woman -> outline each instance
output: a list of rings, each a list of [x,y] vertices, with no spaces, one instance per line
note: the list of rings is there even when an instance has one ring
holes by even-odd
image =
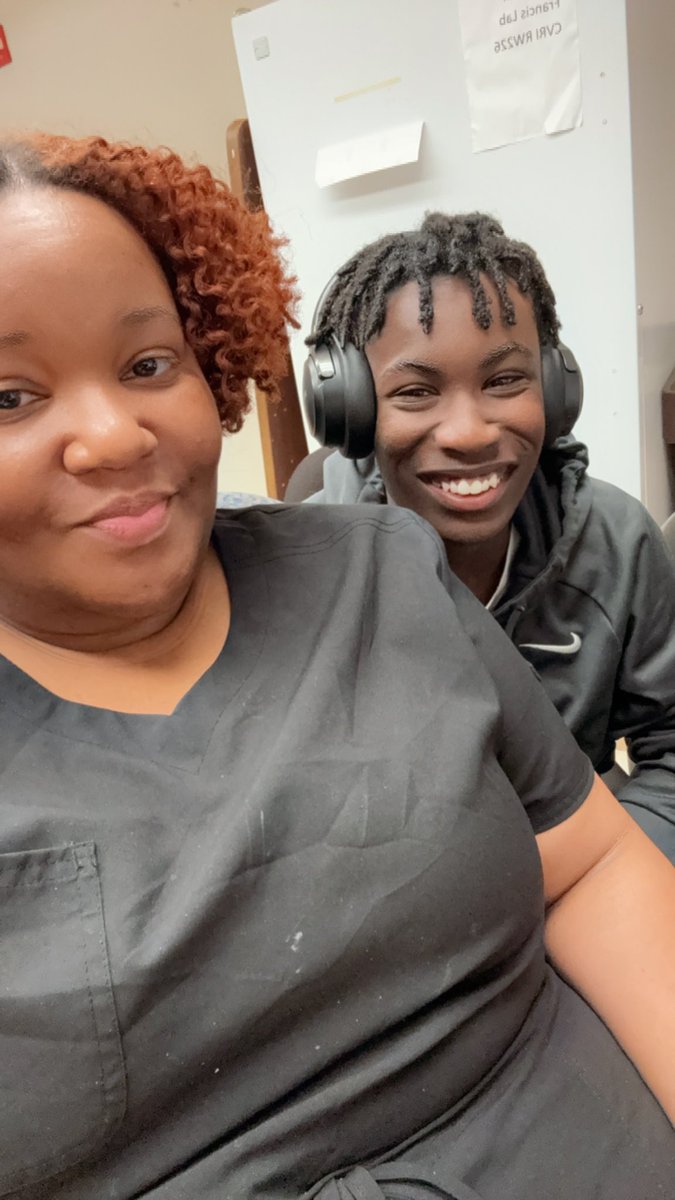
[[[0,150],[0,851],[2,991],[0,995],[0,1194],[17,1198],[223,1200],[323,1197],[662,1197],[675,1161],[668,1111],[675,1113],[667,1047],[672,1046],[672,869],[597,781],[527,667],[472,596],[448,573],[440,543],[418,518],[405,512],[259,507],[213,517],[220,435],[241,423],[247,377],[269,388],[283,364],[283,328],[293,298],[263,221],[243,213],[204,168],[188,170],[172,154],[45,137]],[[545,964],[544,901],[548,952],[585,1001]]]

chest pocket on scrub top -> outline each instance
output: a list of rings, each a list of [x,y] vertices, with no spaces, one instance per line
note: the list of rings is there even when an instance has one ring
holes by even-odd
[[[110,977],[94,843],[83,843],[59,848],[0,854],[0,1195],[51,1177],[81,1161],[109,1137],[124,1115],[126,1100],[125,1072]]]

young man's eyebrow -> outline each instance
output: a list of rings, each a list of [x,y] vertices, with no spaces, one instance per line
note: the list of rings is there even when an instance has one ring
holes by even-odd
[[[9,348],[21,345],[30,340],[30,335],[27,331],[21,330],[16,330],[5,333],[0,333],[0,349]]]
[[[499,364],[510,354],[516,352],[520,353],[533,362],[535,361],[535,356],[530,348],[520,343],[511,341],[493,349],[486,354],[479,364],[481,368],[485,369]]]
[[[435,378],[439,378],[443,373],[439,368],[432,363],[422,360],[404,359],[396,362],[387,367],[384,373],[402,373],[413,371]]]

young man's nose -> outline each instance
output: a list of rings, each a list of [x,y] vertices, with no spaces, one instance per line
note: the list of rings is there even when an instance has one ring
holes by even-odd
[[[63,452],[64,467],[72,474],[83,474],[98,470],[126,470],[153,452],[157,445],[156,435],[140,422],[137,403],[125,393],[119,396],[111,389],[89,387],[69,404],[69,433]]]
[[[434,428],[434,438],[438,446],[445,450],[475,455],[493,449],[499,441],[499,427],[494,421],[488,420],[479,403],[472,396],[455,394],[443,406],[439,414],[439,419]]]

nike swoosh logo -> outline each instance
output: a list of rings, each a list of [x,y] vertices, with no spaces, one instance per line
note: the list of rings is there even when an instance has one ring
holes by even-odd
[[[519,644],[519,648],[526,648],[546,652],[564,655],[573,655],[577,653],[582,645],[581,640],[577,633],[571,632],[571,640],[569,644],[541,644],[529,643]]]

